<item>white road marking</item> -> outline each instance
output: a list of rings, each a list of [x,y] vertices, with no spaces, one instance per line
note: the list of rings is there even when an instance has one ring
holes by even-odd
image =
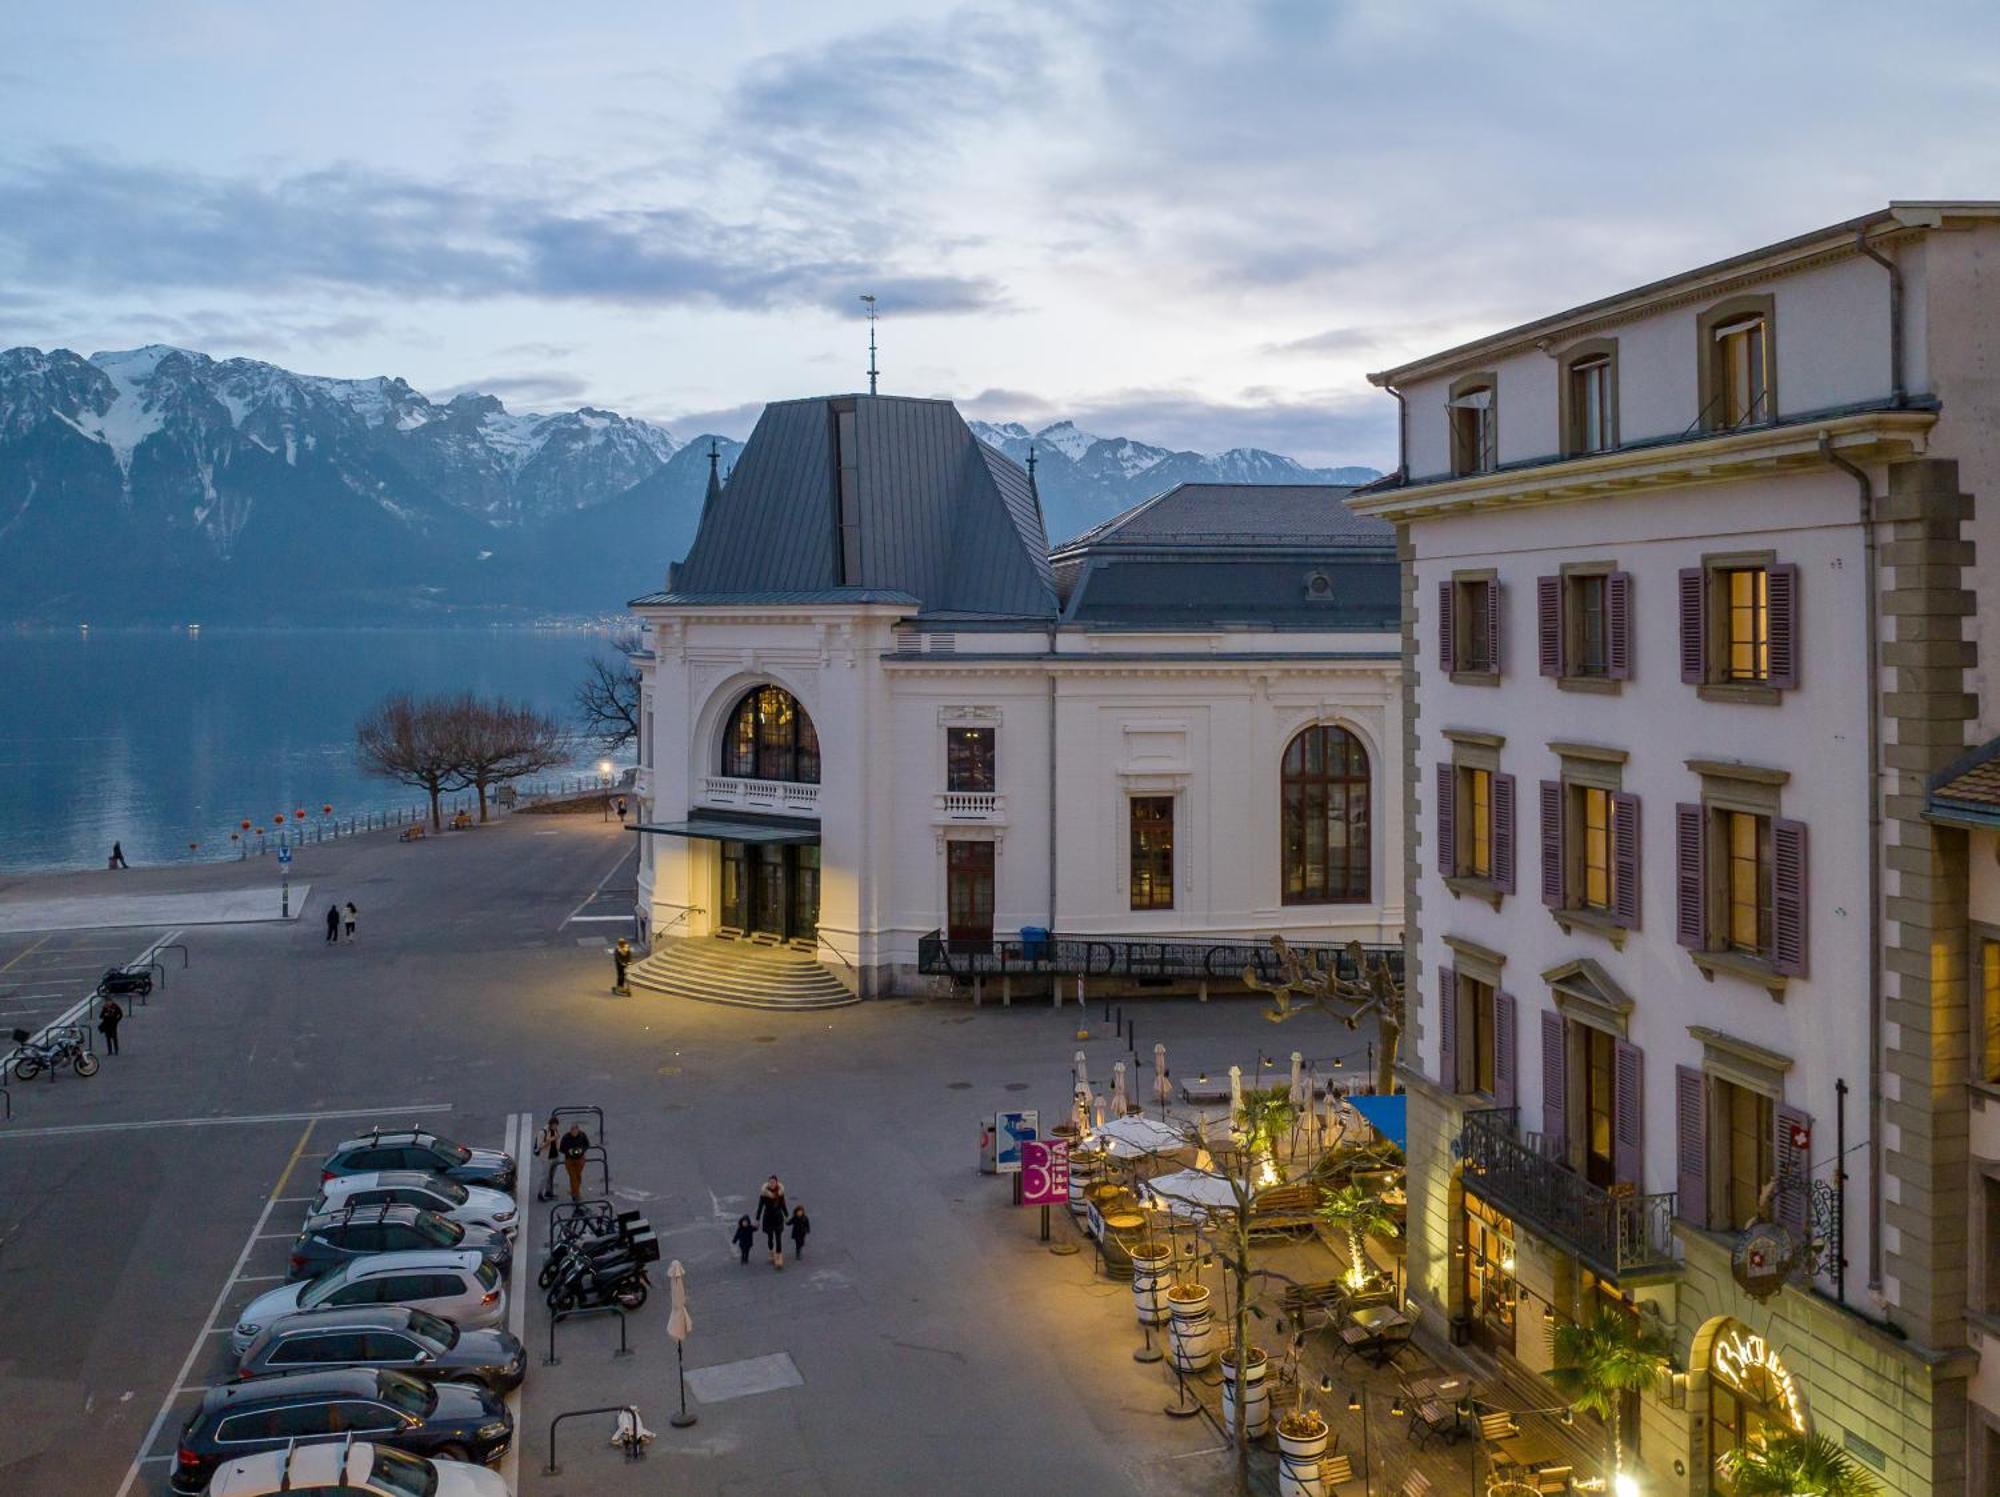
[[[46,1037],[50,1029],[72,1024],[78,1016],[87,1013],[95,997],[93,992],[87,994],[59,1016],[34,1033],[33,1038],[38,1041]],[[137,957],[125,965],[138,966],[152,961],[163,947],[173,942],[183,931],[177,928],[159,937]],[[0,1075],[4,1073],[13,1056],[20,1052],[17,1046],[0,1058]]]
[[[529,1255],[532,1207],[525,1211],[511,1269],[509,1291],[509,1329],[518,1341],[523,1337],[525,1321],[526,1266]],[[504,1398],[505,1405],[514,1420],[515,1433],[501,1459],[499,1471],[510,1493],[518,1491],[519,1454],[523,1438],[521,1419],[522,1389],[519,1385]],[[533,1114],[524,1112],[509,1118],[507,1151],[519,1161],[527,1163],[524,1157],[535,1136]],[[522,1181],[525,1185],[528,1171],[524,1170]]]
[[[563,923],[564,927],[583,918],[580,913],[596,900],[610,878],[622,868],[627,860],[636,857],[636,846],[621,853],[620,857],[599,881],[589,896],[579,904]],[[588,917],[600,920],[608,918],[631,919],[632,915],[617,917]]]
[[[586,923],[629,922],[633,917],[629,915],[573,915],[564,923],[569,924]]]
[[[248,1283],[284,1281],[288,1276],[281,1274],[270,1274],[246,1275],[238,1274],[232,1282],[237,1283]]]
[[[324,1111],[219,1116],[50,1126],[0,1132],[0,1142],[8,1139],[167,1128],[188,1128],[242,1124],[247,1125],[279,1122],[332,1120],[389,1115],[400,1116],[453,1111],[452,1104],[421,1104]]]

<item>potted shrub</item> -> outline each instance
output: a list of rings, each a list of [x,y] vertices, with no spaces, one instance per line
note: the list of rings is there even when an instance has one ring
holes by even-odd
[[[1241,1382],[1244,1432],[1248,1438],[1260,1438],[1269,1427],[1269,1402],[1266,1384],[1268,1357],[1262,1349],[1251,1344],[1242,1360]],[[1237,1347],[1231,1345],[1223,1349],[1219,1359],[1223,1381],[1224,1431],[1233,1439],[1237,1432],[1238,1383],[1239,1379]]]
[[[1738,1497],[1874,1497],[1881,1487],[1840,1444],[1822,1434],[1776,1433],[1726,1452],[1716,1464]]]
[[[1320,1468],[1330,1439],[1329,1425],[1318,1412],[1305,1406],[1302,1390],[1297,1403],[1277,1421],[1279,1449],[1279,1491],[1282,1497],[1323,1497],[1325,1490]]]
[[[1198,1282],[1181,1281],[1174,1284],[1167,1293],[1172,1349],[1176,1365],[1183,1371],[1205,1370],[1214,1360],[1213,1327],[1209,1309],[1210,1289]]]

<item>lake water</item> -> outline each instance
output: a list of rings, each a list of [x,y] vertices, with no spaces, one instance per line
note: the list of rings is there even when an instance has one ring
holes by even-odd
[[[275,814],[332,804],[341,817],[417,804],[422,794],[368,775],[355,763],[355,722],[387,693],[469,689],[525,701],[570,721],[573,694],[588,658],[607,641],[584,630],[484,629],[234,630],[210,627],[194,638],[179,630],[0,634],[0,869],[10,872],[102,866],[115,839],[133,864],[235,855],[228,836],[244,818],[269,826]],[[585,746],[579,763],[594,764],[599,755]]]

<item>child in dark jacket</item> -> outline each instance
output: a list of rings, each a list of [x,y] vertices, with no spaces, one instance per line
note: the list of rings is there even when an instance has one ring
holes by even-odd
[[[789,1220],[789,1228],[795,1257],[802,1258],[804,1242],[810,1231],[810,1223],[803,1206],[799,1205],[794,1207]]]
[[[747,1264],[755,1234],[754,1226],[749,1216],[745,1215],[740,1217],[732,1238],[740,1253],[740,1262]]]

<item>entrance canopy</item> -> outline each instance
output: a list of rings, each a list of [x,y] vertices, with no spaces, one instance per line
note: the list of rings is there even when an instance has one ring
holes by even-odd
[[[638,832],[687,838],[769,845],[819,843],[820,834],[817,828],[806,828],[755,822],[712,819],[693,819],[682,821],[639,825],[634,828]]]

